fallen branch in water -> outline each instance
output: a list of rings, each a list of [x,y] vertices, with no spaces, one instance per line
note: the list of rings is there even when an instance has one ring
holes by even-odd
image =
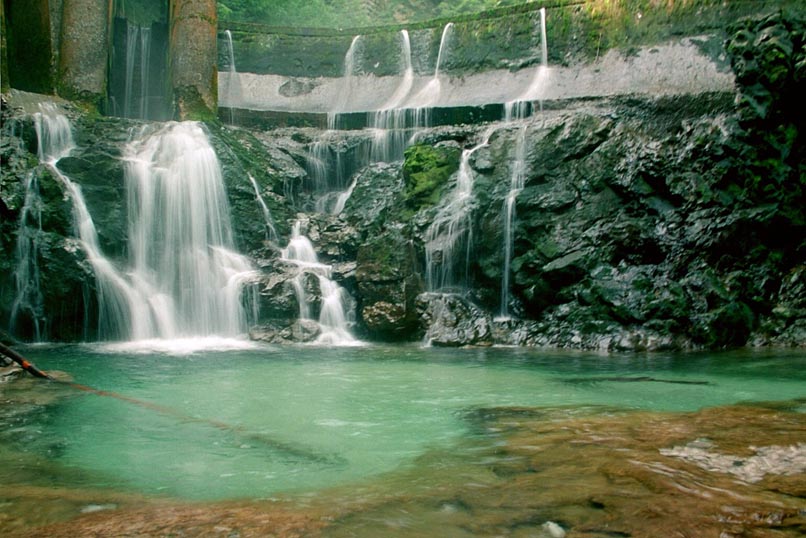
[[[707,381],[689,380],[671,380],[659,379],[647,376],[637,376],[635,377],[619,376],[617,377],[599,377],[577,378],[568,379],[565,381],[575,383],[598,382],[604,381],[611,382],[651,382],[675,384],[696,385],[707,385],[711,383]]]

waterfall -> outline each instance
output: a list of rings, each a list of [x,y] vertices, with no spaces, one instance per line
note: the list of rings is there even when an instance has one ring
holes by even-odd
[[[475,152],[487,145],[496,128],[492,127],[486,130],[479,144],[463,151],[457,176],[455,188],[446,198],[425,234],[426,268],[426,283],[428,291],[441,291],[456,287],[464,287],[467,280],[467,273],[472,245],[472,231],[470,217],[473,185],[475,177],[470,164],[470,159]],[[461,246],[464,246],[464,256],[460,258],[456,254],[461,254]],[[459,278],[460,259],[464,270]]]
[[[409,102],[407,106],[414,109],[413,114],[413,126],[417,128],[428,127],[430,124],[430,112],[432,107],[438,102],[441,91],[440,70],[443,60],[447,53],[447,47],[450,34],[454,26],[451,21],[444,26],[442,33],[433,77],[429,81]]]
[[[229,73],[233,74],[237,72],[235,64],[234,49],[231,31],[226,29],[225,34],[227,37],[228,50],[229,66]]]
[[[356,73],[357,57],[361,40],[361,35],[355,35],[352,40],[350,46],[345,54],[342,77],[342,86],[339,100],[332,111],[328,115],[328,130],[333,130],[338,128],[338,114],[347,110],[349,106],[349,100],[352,95],[354,88],[354,81]]]
[[[232,35],[230,30],[226,30],[229,64],[229,68],[227,74],[225,86],[222,90],[221,94],[224,98],[226,106],[229,108],[229,123],[234,124],[234,117],[233,110],[240,99],[241,95],[240,77],[236,68]]]
[[[101,253],[97,233],[83,197],[81,189],[59,170],[58,161],[69,154],[74,147],[70,123],[52,103],[44,103],[40,105],[41,112],[34,116],[39,148],[39,158],[63,184],[73,204],[73,224],[82,248],[95,274],[99,308],[99,333],[107,329],[106,322],[107,317],[116,320],[122,316],[122,311],[125,307],[125,298],[131,298],[133,303],[137,298],[131,296],[132,290],[114,269],[111,263]]]
[[[139,118],[144,119],[149,117],[149,109],[148,105],[149,97],[149,85],[151,37],[151,28],[142,26],[139,30],[140,36],[140,99]]]
[[[315,211],[321,213],[339,214],[338,202],[343,196],[352,194],[352,189],[345,184],[347,179],[353,173],[353,167],[348,165],[349,161],[344,159],[341,151],[330,149],[335,137],[335,130],[327,130],[318,137],[311,146],[306,158],[306,168],[311,179],[311,188],[315,196]]]
[[[94,273],[99,312],[98,333],[102,339],[143,340],[156,338],[171,339],[212,335],[235,336],[245,332],[246,316],[241,297],[244,285],[256,274],[248,260],[234,251],[229,222],[229,212],[218,160],[200,123],[190,122],[146,126],[127,146],[124,159],[128,209],[128,264],[121,269],[102,252],[97,231],[80,187],[58,169],[58,160],[70,153],[73,146],[70,123],[53,105],[45,105],[35,119],[40,148],[40,158],[62,183],[72,203],[74,227],[80,245]]]
[[[255,192],[257,202],[261,210],[266,228],[267,240],[277,242],[278,238],[274,221],[271,215],[270,211],[263,198],[260,192],[260,189],[256,181],[252,175],[248,173],[248,177]]]
[[[122,117],[141,119],[158,119],[167,118],[170,114],[166,95],[167,87],[163,82],[157,83],[157,78],[164,77],[166,70],[164,49],[167,44],[167,26],[159,22],[154,22],[146,26],[140,26],[128,20],[123,16],[117,15],[113,18],[112,31],[112,53],[110,57],[108,84],[108,97],[115,114]]]
[[[132,285],[151,307],[143,323],[133,323],[130,339],[173,338],[203,335],[234,336],[245,332],[246,316],[241,299],[242,286],[256,275],[248,259],[234,251],[229,210],[219,162],[201,124],[194,122],[169,123],[155,127],[147,126],[129,143],[125,153],[129,223],[129,266],[127,270]]]
[[[309,174],[313,181],[313,189],[318,195],[315,205],[316,212],[338,214],[352,191],[350,187],[344,190],[349,171],[345,169],[345,164],[342,159],[342,154],[337,151],[331,151],[330,147],[334,131],[338,128],[339,112],[346,110],[353,88],[353,84],[356,68],[357,53],[361,39],[361,35],[355,35],[352,40],[344,59],[341,96],[339,101],[327,115],[328,123],[327,130],[318,137],[314,142],[307,157],[307,167]]]
[[[527,128],[525,124],[520,127],[516,141],[514,158],[512,162],[510,189],[504,203],[504,244],[501,292],[500,319],[510,319],[509,303],[510,299],[510,291],[511,261],[513,253],[516,199],[524,188],[526,171],[526,136]]]
[[[331,279],[331,266],[320,263],[311,242],[301,231],[301,223],[298,219],[293,225],[291,237],[286,248],[282,250],[282,259],[295,265],[299,268],[298,274],[292,281],[300,309],[300,319],[313,320],[313,315],[305,283],[308,274],[317,276],[321,297],[321,303],[318,321],[321,332],[316,341],[318,344],[353,345],[358,343],[349,331],[350,321],[347,314],[348,305],[353,301],[344,289]]]
[[[400,82],[394,93],[381,108],[373,113],[371,117],[374,133],[374,138],[371,151],[371,161],[376,162],[390,162],[401,159],[407,142],[405,134],[407,110],[401,107],[412,88],[414,76],[412,63],[410,37],[407,30],[401,30],[401,61],[403,68],[403,74]]]
[[[357,184],[358,175],[356,175],[347,190],[339,194],[332,210],[332,214],[337,215],[343,211],[346,204],[353,192]]]
[[[137,39],[139,27],[131,23],[127,23],[126,40],[125,67],[123,117],[134,117],[133,110],[133,102],[134,98],[133,94],[135,67],[135,61],[138,41]]]
[[[524,188],[526,172],[526,136],[528,127],[524,120],[528,117],[532,110],[531,100],[541,93],[548,79],[548,57],[546,35],[545,8],[541,8],[540,13],[541,48],[541,63],[530,86],[522,98],[505,104],[505,121],[509,123],[516,121],[521,121],[516,140],[514,155],[512,162],[510,188],[503,207],[504,231],[503,259],[500,308],[500,313],[498,319],[505,320],[510,318],[510,312],[509,308],[511,288],[511,264],[514,246],[514,234],[517,198]],[[542,112],[542,100],[539,108]]]
[[[38,260],[41,235],[43,234],[41,213],[43,202],[40,195],[37,170],[29,172],[26,184],[24,202],[20,214],[16,251],[17,265],[14,274],[16,294],[11,310],[9,329],[14,333],[20,313],[27,312],[33,325],[34,341],[40,341],[45,337],[47,320],[44,309]],[[67,118],[61,114],[53,103],[40,103],[40,111],[33,116],[38,148],[38,158],[41,164],[53,170],[59,176],[56,164],[59,159],[68,155],[74,146],[71,126]]]
[[[123,103],[121,113],[123,117],[144,119],[149,117],[149,79],[151,55],[151,28],[137,26],[127,21],[125,48],[125,73]],[[135,92],[135,81],[139,81],[139,86]]]

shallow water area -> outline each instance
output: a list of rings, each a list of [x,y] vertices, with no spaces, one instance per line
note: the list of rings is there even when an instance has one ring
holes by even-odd
[[[392,508],[413,495],[440,496],[456,488],[492,495],[481,503],[500,527],[507,513],[488,488],[510,464],[520,469],[525,453],[562,454],[596,430],[594,437],[652,422],[679,429],[699,421],[681,414],[740,402],[794,400],[806,396],[806,357],[799,351],[614,356],[502,348],[452,350],[410,346],[384,347],[263,346],[244,341],[207,342],[205,351],[195,351],[186,343],[175,347],[150,344],[131,347],[112,345],[35,346],[21,350],[42,369],[67,372],[75,382],[106,393],[85,393],[64,385],[25,379],[0,386],[0,397],[13,405],[3,406],[0,439],[2,499],[13,499],[2,510],[14,515],[26,507],[23,497],[63,507],[34,521],[17,515],[0,524],[11,530],[77,517],[114,517],[119,507],[160,506],[160,510],[191,510],[188,501],[220,502],[286,499],[307,523],[322,510],[372,512],[390,496],[398,496]],[[413,537],[431,517],[473,521],[463,503],[449,498],[425,510],[405,517],[401,527]],[[675,464],[697,466],[680,456],[704,447],[719,452],[719,445],[687,446],[702,434],[666,440],[658,428],[656,454],[663,448]],[[586,465],[565,463],[541,477],[543,488],[571,493],[581,487],[573,478]],[[770,436],[761,430],[748,433],[746,443],[764,446],[783,428],[770,422]],[[798,441],[806,448],[806,433],[796,428],[787,445],[797,452],[783,462],[799,461]],[[787,405],[788,419],[803,426],[803,401]],[[594,426],[579,427],[584,417],[595,417]],[[634,441],[625,433],[623,451]],[[384,513],[383,528],[394,518]],[[347,533],[338,525],[327,532]],[[466,535],[489,535],[481,529]],[[736,478],[722,472],[719,480]],[[547,438],[556,441],[538,449]]]

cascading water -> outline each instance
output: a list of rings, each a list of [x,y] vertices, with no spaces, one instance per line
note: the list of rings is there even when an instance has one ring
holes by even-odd
[[[516,141],[514,158],[512,164],[510,189],[504,203],[504,244],[501,292],[500,319],[505,320],[510,318],[509,304],[510,300],[510,287],[511,261],[513,253],[515,217],[516,199],[525,187],[526,165],[526,135],[527,127],[524,123],[520,128]]]
[[[58,160],[70,153],[73,146],[70,123],[53,105],[44,105],[35,120],[40,144],[40,158],[63,184],[73,204],[74,227],[82,249],[93,270],[99,310],[98,333],[102,339],[142,340],[156,338],[171,339],[194,336],[237,336],[245,331],[246,315],[241,298],[244,284],[256,274],[247,259],[233,251],[228,209],[219,163],[201,125],[193,122],[146,126],[126,148],[125,159],[129,223],[129,265],[120,271],[102,252],[94,224],[80,187],[58,169]]]
[[[149,86],[151,35],[151,28],[142,26],[139,30],[141,55],[140,56],[140,99],[139,118],[149,118],[148,98]]]
[[[248,173],[248,177],[255,192],[256,200],[261,210],[266,228],[266,239],[275,243],[278,241],[278,237],[275,224],[270,211],[260,191],[260,189],[256,181],[252,175]]]
[[[131,23],[127,23],[126,39],[125,74],[123,111],[122,116],[127,117],[132,117],[133,101],[134,71],[135,69],[135,61],[138,39],[137,39],[139,27]]]
[[[514,244],[514,234],[517,198],[525,186],[526,168],[526,137],[528,125],[524,121],[529,115],[533,107],[530,99],[539,94],[546,83],[548,74],[547,62],[548,58],[546,36],[545,8],[541,8],[540,13],[541,47],[541,64],[533,81],[523,98],[505,104],[505,122],[510,123],[516,121],[521,121],[516,140],[514,157],[512,161],[510,190],[504,202],[503,212],[504,226],[504,237],[500,311],[498,319],[505,320],[510,319],[511,267]],[[539,107],[542,112],[542,100]]]
[[[370,114],[374,132],[374,138],[371,151],[371,161],[376,162],[391,162],[402,159],[407,141],[405,127],[406,129],[407,110],[402,106],[410,92],[413,84],[414,75],[412,62],[410,38],[407,30],[401,30],[401,62],[403,69],[401,80],[395,92],[380,109]]]
[[[301,233],[301,223],[298,219],[293,225],[291,237],[287,246],[282,252],[282,259],[299,267],[299,272],[292,282],[300,309],[300,319],[313,321],[313,315],[305,283],[307,275],[312,274],[317,277],[321,296],[321,304],[318,320],[321,332],[316,341],[323,344],[352,345],[358,343],[349,331],[348,305],[352,300],[344,289],[331,279],[331,266],[320,263],[310,240]]]
[[[328,130],[333,130],[338,128],[338,114],[347,110],[349,105],[349,100],[354,91],[355,77],[357,73],[357,62],[360,49],[361,39],[362,35],[357,35],[352,38],[351,44],[345,55],[342,78],[342,86],[340,98],[334,109],[328,113]]]
[[[426,285],[429,292],[449,291],[453,288],[464,287],[467,279],[467,272],[472,245],[472,229],[470,225],[470,214],[473,186],[475,177],[469,161],[475,152],[487,145],[497,127],[491,127],[486,130],[480,143],[472,148],[464,150],[462,154],[455,187],[438,211],[425,236],[426,270]],[[463,251],[463,255],[460,259],[457,255]]]
[[[99,334],[109,327],[106,322],[109,315],[116,319],[122,317],[122,311],[126,306],[126,298],[132,294],[132,290],[114,269],[112,265],[101,253],[97,233],[80,188],[58,169],[58,160],[70,154],[74,146],[71,127],[66,117],[51,103],[44,103],[40,105],[41,112],[35,115],[35,122],[39,144],[39,158],[64,185],[67,192],[73,203],[73,224],[86,257],[93,269],[99,306]],[[136,298],[132,297],[130,302],[134,303]]]
[[[151,27],[141,27],[128,22],[126,28],[125,53],[125,73],[123,102],[117,113],[124,117],[145,119],[149,117],[149,80],[151,56]],[[139,86],[135,92],[135,81],[139,81]]]
[[[346,167],[340,151],[331,151],[331,145],[334,138],[334,133],[339,123],[339,113],[347,109],[349,98],[353,89],[353,81],[356,71],[356,60],[362,36],[357,35],[353,39],[344,59],[341,99],[334,109],[328,112],[328,129],[320,135],[312,145],[307,161],[307,167],[313,182],[313,188],[317,196],[315,206],[316,212],[336,214],[340,213],[354,186],[354,181],[349,188],[345,185],[347,177],[352,173]]]
[[[34,341],[39,342],[45,337],[46,329],[46,319],[44,315],[43,297],[41,291],[41,281],[38,261],[40,241],[42,233],[42,220],[41,216],[42,202],[39,190],[37,174],[33,170],[27,177],[24,203],[20,215],[16,248],[17,266],[14,272],[14,279],[16,287],[16,295],[12,306],[9,325],[9,330],[13,335],[16,331],[18,317],[23,311],[31,319]]]
[[[347,190],[340,193],[336,199],[335,203],[331,212],[332,214],[337,215],[343,211],[345,206],[347,202],[351,196],[357,184],[358,175],[356,175]]]
[[[107,81],[107,96],[111,111],[115,115],[128,118],[161,120],[170,118],[173,114],[173,102],[168,96],[168,86],[164,82],[168,70],[166,49],[169,41],[167,20],[153,20],[142,25],[127,18],[123,3],[116,3],[110,29],[110,54]]]
[[[174,338],[202,335],[235,336],[244,332],[247,318],[241,300],[242,286],[256,275],[248,259],[234,252],[229,210],[219,163],[201,124],[194,122],[171,123],[156,127],[148,126],[128,146],[125,159],[129,217],[129,269],[131,284],[150,306],[139,320],[133,320],[131,339]]]
[[[453,22],[448,22],[443,29],[440,42],[434,74],[430,81],[410,100],[406,107],[413,108],[414,127],[419,128],[430,126],[431,121],[430,114],[432,107],[438,102],[441,92],[440,69],[443,61],[447,54],[447,48],[451,32],[454,26]],[[412,138],[416,138],[416,133]]]
[[[9,329],[14,334],[20,313],[26,313],[31,321],[34,340],[39,341],[46,337],[47,320],[44,310],[38,261],[40,241],[43,232],[41,213],[43,203],[40,195],[37,171],[35,170],[29,173],[26,183],[25,199],[20,215],[16,249],[17,265],[14,274],[16,294],[11,311]],[[71,127],[66,117],[60,113],[53,103],[41,103],[39,112],[33,115],[38,147],[38,158],[41,164],[51,169],[55,169],[58,160],[68,155],[74,146]]]

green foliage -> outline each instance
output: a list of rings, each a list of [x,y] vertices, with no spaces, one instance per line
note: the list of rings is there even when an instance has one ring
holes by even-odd
[[[363,0],[224,0],[218,2],[218,11],[220,19],[233,21],[250,22],[279,26],[324,27],[342,27],[363,26],[369,24],[370,20]]]
[[[405,184],[404,199],[407,206],[413,210],[434,205],[440,200],[445,185],[450,177],[458,169],[460,153],[458,148],[436,147],[422,144],[418,144],[408,148],[405,152],[404,157],[403,173]]]
[[[387,2],[380,2],[372,0],[220,0],[218,4],[218,12],[220,19],[228,21],[251,22],[274,26],[318,27],[337,28],[351,28],[419,21],[463,15],[504,6],[527,3],[523,0],[462,0],[458,1],[438,0],[395,0]]]

